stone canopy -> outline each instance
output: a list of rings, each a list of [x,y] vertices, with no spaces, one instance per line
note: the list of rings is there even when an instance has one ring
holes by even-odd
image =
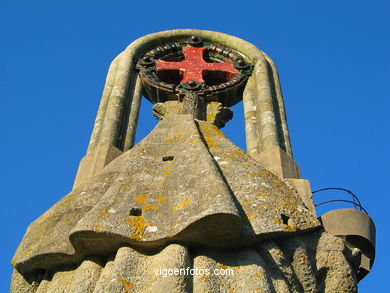
[[[316,216],[309,181],[301,178],[298,165],[293,158],[283,99],[277,71],[273,61],[263,52],[244,40],[218,32],[198,30],[172,30],[144,36],[135,41],[114,59],[110,67],[87,153],[80,163],[73,190],[30,225],[12,260],[14,270],[11,285],[11,293],[158,292],[274,292],[357,292],[357,284],[363,263],[370,261],[361,246],[353,246],[344,235],[328,231],[325,222],[333,228],[331,220],[321,222]],[[173,62],[176,69],[182,50],[170,60],[162,60],[158,54],[148,55],[163,48],[183,50],[203,41],[208,47],[232,56],[232,60],[216,59],[219,65],[248,68],[234,76],[228,71],[221,80],[225,86],[203,83],[199,73],[197,81],[185,80],[177,85],[159,83],[159,88],[147,80],[147,73],[158,75],[158,68],[151,69],[153,64]],[[242,100],[244,108],[247,153],[233,144],[220,130],[233,116],[229,107]],[[154,103],[153,114],[160,120],[150,134],[134,146],[142,95]],[[231,269],[234,275],[173,275],[165,278],[155,272],[162,268],[184,270],[210,270]],[[180,69],[191,67],[191,71],[200,64],[185,64]],[[144,76],[139,65],[146,62]],[[165,88],[175,89],[164,94]],[[206,93],[215,87],[210,97]],[[210,56],[202,61],[209,63]]]
[[[24,273],[39,268],[52,269],[61,264],[78,262],[89,253],[109,254],[125,243],[138,248],[157,248],[174,242],[221,247],[236,247],[252,245],[266,238],[277,238],[319,227],[319,221],[305,206],[296,191],[266,169],[227,139],[217,127],[208,122],[194,120],[188,115],[169,116],[158,123],[155,129],[136,146],[113,161],[101,172],[66,196],[31,225],[14,258],[16,268]]]

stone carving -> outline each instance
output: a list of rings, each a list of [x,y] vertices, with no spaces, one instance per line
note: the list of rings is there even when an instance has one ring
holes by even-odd
[[[215,32],[192,30],[175,30],[150,35],[137,40],[115,59],[111,65],[87,155],[81,161],[73,190],[29,226],[13,260],[14,270],[11,292],[357,292],[357,272],[361,255],[358,249],[347,246],[345,240],[328,233],[316,217],[307,180],[300,179],[298,167],[292,156],[282,97],[275,67],[269,57],[249,43],[234,37]],[[166,44],[186,41],[198,47],[202,39],[210,46],[223,46],[237,53],[244,63],[237,62],[238,66],[253,64],[253,71],[236,83],[228,86],[235,99],[244,99],[248,153],[240,149],[227,139],[220,130],[232,115],[225,95],[218,90],[205,92],[201,80],[199,90],[181,90],[187,85],[177,84],[158,99],[153,94],[153,88],[149,87],[147,96],[156,103],[153,109],[155,115],[160,121],[153,131],[138,144],[133,146],[142,91],[149,85],[138,75],[133,61],[156,62],[145,57],[146,52]],[[155,273],[161,268],[184,269],[200,269],[233,268],[232,276],[211,275],[175,275],[163,277]],[[184,80],[191,86],[191,80]]]

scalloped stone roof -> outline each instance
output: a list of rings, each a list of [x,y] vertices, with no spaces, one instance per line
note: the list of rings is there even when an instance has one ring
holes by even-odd
[[[133,148],[113,161],[101,172],[67,195],[29,226],[25,236],[16,253],[13,262],[21,273],[41,268],[51,269],[63,264],[79,263],[88,254],[110,254],[125,244],[137,248],[160,249],[169,243],[181,243],[207,245],[217,247],[236,247],[250,245],[265,238],[281,237],[320,226],[319,221],[305,206],[295,191],[227,139],[217,127],[207,122],[195,121],[188,115],[163,118],[152,132]]]

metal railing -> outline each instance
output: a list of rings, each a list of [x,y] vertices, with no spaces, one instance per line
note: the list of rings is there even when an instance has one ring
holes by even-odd
[[[338,190],[346,192],[351,195],[352,199],[352,200],[337,199],[325,201],[314,205],[315,207],[334,202],[345,202],[350,203],[354,205],[355,209],[359,210],[367,214],[368,216],[368,213],[364,208],[361,203],[358,197],[350,190],[344,189],[346,188],[334,187],[328,187],[330,188],[325,188],[314,191],[311,193],[313,194],[324,191],[333,190]]]

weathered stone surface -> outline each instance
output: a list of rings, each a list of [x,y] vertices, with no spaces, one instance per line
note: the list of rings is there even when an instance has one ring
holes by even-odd
[[[167,101],[163,103],[157,103],[153,105],[153,114],[157,119],[161,120],[165,117],[174,116],[180,115],[182,111],[182,103],[178,101]]]
[[[364,260],[364,251],[352,247],[345,235],[330,235],[315,216],[309,182],[299,178],[299,168],[293,159],[281,91],[276,69],[271,59],[251,44],[237,38],[216,32],[193,30],[174,30],[150,35],[138,39],[116,58],[111,65],[92,135],[87,156],[82,160],[73,190],[33,223],[28,228],[12,262],[15,268],[10,292],[291,292],[356,292],[358,267]],[[154,114],[160,121],[153,131],[138,144],[132,148],[137,122],[142,89],[133,61],[161,43],[183,40],[193,35],[237,51],[255,67],[243,92],[248,154],[229,141],[219,130],[231,117],[231,111],[209,97],[200,104],[195,95],[183,98],[153,105]],[[160,269],[182,270],[186,273],[164,276]],[[233,275],[218,275],[214,269],[232,269]],[[188,270],[210,270],[211,274],[189,274]]]
[[[32,280],[27,279],[16,270],[14,270],[12,276],[11,286],[11,290],[14,292],[19,292],[32,293],[37,291],[39,284],[39,282]]]
[[[281,178],[296,178],[296,179],[300,178],[300,173],[299,168],[296,162],[284,151],[280,147],[274,146],[276,147],[271,147],[261,152],[256,154],[252,154],[252,158],[253,157],[262,164],[265,168],[269,170]]]
[[[48,268],[57,266],[63,263],[77,263],[79,258],[75,253],[74,248],[69,240],[69,232],[77,223],[96,203],[109,187],[115,178],[115,174],[104,174],[95,177],[96,182],[92,185],[86,184],[76,192],[71,192],[57,203],[29,226],[26,232],[24,239],[17,249],[13,263],[18,262],[22,263],[25,271],[32,271],[38,268]],[[26,260],[34,260],[30,263]]]
[[[375,258],[376,229],[373,221],[368,215],[358,210],[348,208],[350,209],[342,209],[332,210],[321,216],[320,219],[326,231],[333,235],[340,237],[346,240],[347,244],[355,249],[354,254],[360,254],[360,259],[356,266],[358,273],[358,278],[359,280],[365,277],[370,271],[373,265]]]
[[[98,258],[88,258],[82,262],[80,266],[76,269],[74,274],[73,285],[70,290],[71,292],[78,293],[88,293],[93,292],[98,280],[99,280],[101,274],[102,266],[101,267],[102,261]]]
[[[89,147],[89,151],[93,150],[99,143],[109,143],[114,145],[122,134],[119,130],[119,122],[124,119],[126,103],[132,88],[136,88],[136,78],[133,61],[146,52],[163,43],[169,43],[187,39],[194,35],[199,37],[205,41],[217,44],[240,52],[245,59],[254,65],[255,69],[244,91],[243,99],[246,114],[254,110],[249,116],[256,119],[258,123],[253,123],[252,119],[246,119],[246,133],[248,145],[248,154],[259,152],[268,147],[278,146],[285,151],[288,155],[292,156],[291,148],[282,94],[277,71],[273,62],[267,55],[252,44],[234,36],[212,31],[188,29],[179,29],[155,33],[137,39],[115,58],[110,67]],[[136,130],[132,129],[132,133]]]
[[[224,127],[227,122],[232,119],[233,113],[231,109],[223,106],[220,102],[208,102],[206,108],[206,116],[204,120],[220,128]],[[176,101],[167,101],[163,103],[158,103],[154,104],[153,109],[153,114],[157,119],[161,120],[165,117],[174,116],[180,115],[182,113],[183,103]]]
[[[313,232],[307,232],[287,239],[265,240],[252,246],[233,249],[204,246],[188,246],[177,244],[170,244],[161,250],[150,253],[143,253],[127,246],[120,247],[115,253],[115,257],[109,257],[105,265],[101,266],[95,262],[88,260],[77,266],[50,272],[51,277],[35,284],[35,289],[31,291],[25,291],[23,286],[18,288],[14,279],[12,292],[119,292],[301,292],[356,292],[356,277],[348,261],[350,252],[345,246],[344,241],[321,230]],[[170,276],[164,269],[171,270]],[[22,287],[22,291],[17,290]]]
[[[308,180],[304,179],[289,178],[285,178],[284,181],[295,189],[308,209],[316,216],[316,212],[312,197],[312,193],[310,183]]]
[[[149,135],[135,147],[113,161],[99,174],[68,195],[32,224],[15,256],[16,267],[22,271],[30,271],[36,267],[51,269],[58,262],[73,263],[78,262],[87,253],[106,254],[111,253],[123,243],[129,243],[139,247],[158,247],[172,241],[225,247],[251,244],[266,237],[280,237],[280,234],[297,232],[319,227],[319,223],[315,216],[305,207],[299,196],[280,179],[265,169],[249,156],[233,144],[221,133],[217,127],[207,122],[195,121],[188,115],[164,118]]]
[[[348,258],[351,253],[347,247],[345,241],[328,233],[324,233],[319,239],[317,245],[316,264],[318,272],[325,272],[319,276],[318,285],[318,290],[321,292],[357,292],[357,287],[356,271],[353,267],[354,261],[348,263]]]
[[[219,128],[220,128],[224,127],[227,122],[233,118],[233,113],[231,109],[227,107],[224,107],[221,103],[217,102],[209,102],[207,105],[206,116],[206,120]]]
[[[205,115],[206,111],[206,105],[203,97],[199,96],[195,93],[189,92],[190,93],[186,93],[183,99],[182,106],[183,104],[181,114],[185,114],[189,115],[193,118],[195,119],[204,120],[206,119]]]
[[[103,143],[98,145],[95,149],[87,154],[80,162],[77,174],[75,180],[73,188],[77,188],[80,184],[98,173],[109,163],[123,153],[120,150],[113,146],[107,143]]]

